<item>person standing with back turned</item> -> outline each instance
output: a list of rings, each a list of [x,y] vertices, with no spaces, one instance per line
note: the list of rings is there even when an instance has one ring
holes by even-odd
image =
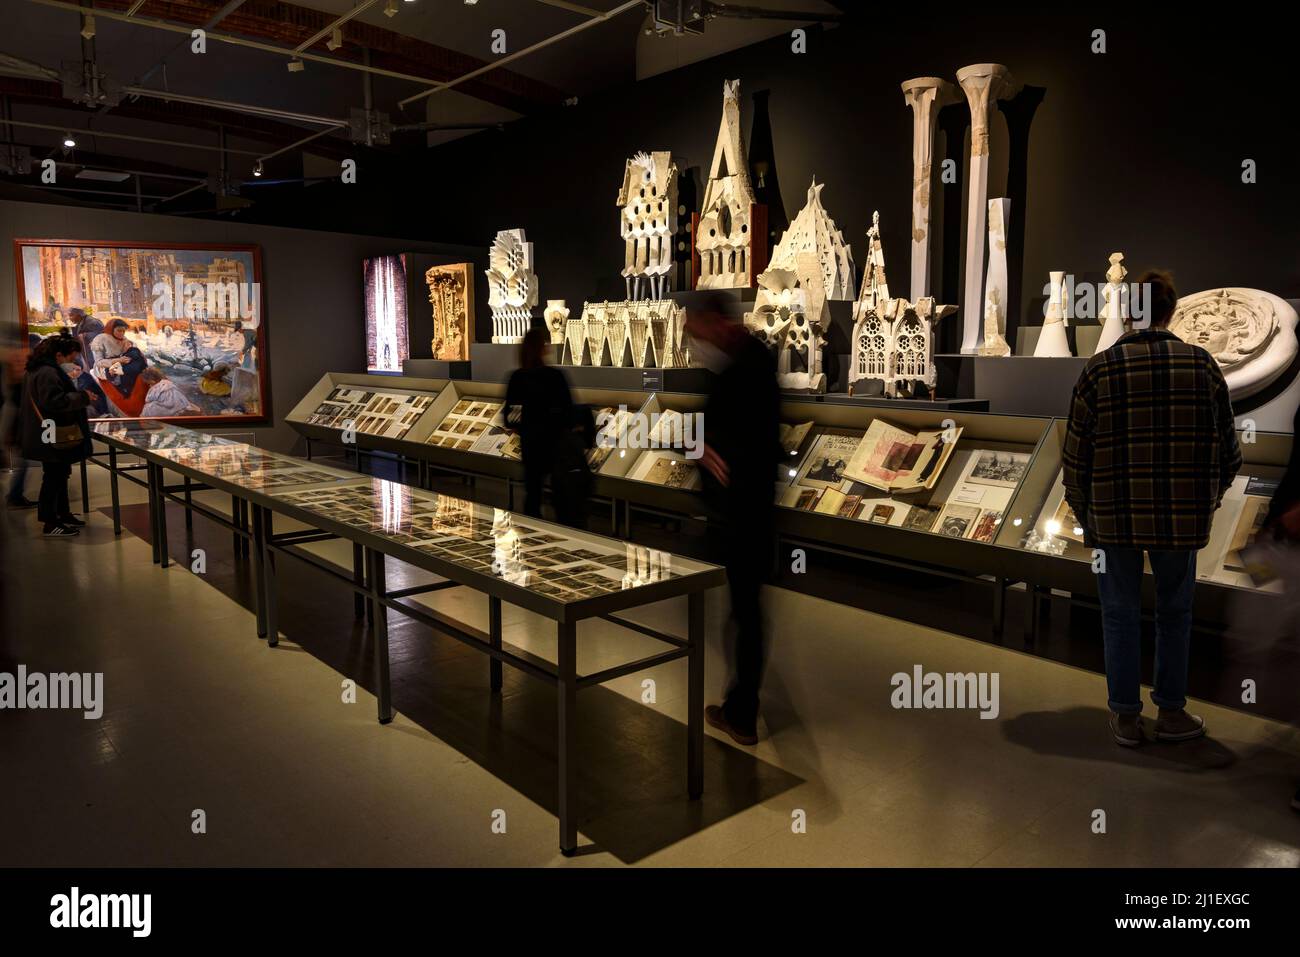
[[[1097,581],[1102,612],[1111,730],[1117,744],[1131,748],[1143,742],[1141,690],[1141,597],[1145,551],[1156,581],[1155,681],[1151,697],[1158,710],[1153,736],[1160,741],[1185,741],[1205,734],[1204,720],[1185,711],[1197,552],[1208,543],[1213,516],[1242,462],[1227,385],[1215,359],[1202,348],[1184,342],[1167,329],[1178,299],[1170,275],[1152,270],[1137,281],[1147,291],[1149,328],[1132,328],[1111,347],[1090,359],[1075,386],[1064,449],[1065,496],[1084,530],[1085,545],[1099,554]]]
[[[743,745],[756,745],[759,696],[766,652],[760,590],[772,574],[775,546],[774,468],[781,458],[779,432],[780,398],[773,355],[741,323],[728,320],[723,313],[726,302],[714,294],[688,310],[686,331],[691,336],[693,356],[715,373],[703,415],[704,447],[700,463],[705,496],[711,515],[721,519],[720,530],[710,523],[710,533],[720,534],[713,548],[727,572],[734,632],[731,657],[734,674],[722,704],[706,707],[705,720]]]

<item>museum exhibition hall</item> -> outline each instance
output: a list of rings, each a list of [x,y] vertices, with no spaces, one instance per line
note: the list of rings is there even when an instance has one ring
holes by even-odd
[[[1300,398],[1297,131],[1276,109],[1293,56],[1263,21],[1214,23],[1154,7],[1025,13],[802,0],[2,0],[0,16],[0,216],[5,448],[0,676],[0,866],[47,874],[33,912],[6,916],[45,928],[144,927],[133,898],[122,921],[95,894],[292,867],[345,880],[367,868],[549,869],[890,868],[880,892],[921,867],[961,895],[1032,872],[1045,887],[1074,873],[1076,917],[1110,926],[1129,916],[1251,923],[1246,882],[1300,866],[1300,474],[1291,445]],[[1136,564],[1122,586],[1099,487],[1128,475]],[[1149,530],[1181,522],[1199,492],[1185,469],[1213,474],[1202,530],[1171,545]],[[1129,588],[1133,662],[1120,678],[1118,588]],[[1147,870],[1184,873],[1153,903]],[[1176,553],[1186,568],[1175,599],[1164,570]],[[557,877],[517,877],[543,896]],[[1145,718],[1123,703],[1140,681]],[[242,875],[204,888],[238,895]]]

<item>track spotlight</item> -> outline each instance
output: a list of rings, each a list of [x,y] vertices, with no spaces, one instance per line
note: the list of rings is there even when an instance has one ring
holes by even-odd
[[[294,58],[287,63],[287,71],[295,73],[304,71],[305,66],[304,62],[300,59]]]
[[[387,0],[385,7],[383,11],[384,15],[391,18],[396,15],[398,9],[396,4],[396,0]]]
[[[339,49],[342,45],[343,41],[341,28],[335,27],[332,32],[330,38],[326,43],[327,48],[331,51]]]
[[[63,145],[65,148],[72,149],[76,147],[76,142],[71,133],[69,132],[64,134],[63,141]]]
[[[258,160],[253,167],[252,174],[255,177],[262,177],[264,170],[262,161]]]
[[[96,34],[96,26],[93,14],[85,14],[83,17],[83,23],[80,34],[84,39],[93,39]]]

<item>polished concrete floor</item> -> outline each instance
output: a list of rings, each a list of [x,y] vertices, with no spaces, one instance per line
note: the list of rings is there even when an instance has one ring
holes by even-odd
[[[256,638],[248,567],[233,559],[230,534],[199,517],[188,533],[178,508],[170,511],[171,569],[152,565],[140,490],[124,490],[126,531],[113,535],[105,472],[91,468],[91,525],[77,540],[42,540],[30,511],[3,514],[3,672],[104,672],[105,704],[100,721],[67,711],[0,711],[0,818],[6,822],[0,865],[873,866],[1300,865],[1300,817],[1287,806],[1300,774],[1300,733],[1289,725],[1196,701],[1212,732],[1205,741],[1127,751],[1112,744],[1106,728],[1104,679],[1095,673],[779,588],[766,595],[772,642],[760,745],[746,750],[709,730],[704,799],[685,800],[685,669],[682,661],[579,693],[580,855],[561,857],[554,813],[554,695],[547,686],[509,669],[501,697],[487,694],[487,658],[412,623],[394,622],[392,664],[396,721],[376,723],[367,629],[353,619],[351,599],[314,570],[282,562],[282,640],[274,650]],[[1001,714],[985,721],[973,710],[899,710],[891,707],[891,675],[924,671],[997,673]],[[579,671],[593,670],[657,650],[650,640],[602,621],[580,627]],[[553,625],[507,605],[506,639],[553,659]],[[722,641],[726,598],[717,592],[709,600],[708,699],[715,700],[727,676]],[[483,596],[452,588],[421,600],[476,629],[487,627]],[[648,607],[636,618],[667,630],[684,631],[684,601]],[[310,548],[340,563],[351,557],[347,548],[328,542]],[[390,588],[422,577],[389,561]],[[189,570],[195,547],[207,553],[205,574]],[[344,681],[356,681],[356,703],[345,703]],[[202,493],[214,508],[229,508],[223,496]],[[206,833],[194,833],[195,811],[203,811]]]

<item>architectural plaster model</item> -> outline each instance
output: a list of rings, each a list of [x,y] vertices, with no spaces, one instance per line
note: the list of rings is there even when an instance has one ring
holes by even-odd
[[[550,336],[551,345],[558,345],[564,343],[565,330],[570,313],[565,300],[548,300],[543,314]]]
[[[869,246],[861,293],[855,305],[850,372],[850,391],[867,380],[883,380],[885,396],[894,397],[902,393],[910,394],[919,382],[933,390],[936,378],[934,363],[934,324],[957,309],[953,305],[937,305],[933,297],[921,297],[916,300],[890,297],[885,271],[883,249],[879,236],[879,215],[876,211],[869,234]]]
[[[474,313],[472,263],[431,266],[424,275],[433,315],[432,355],[434,359],[454,361],[468,360]]]
[[[747,161],[741,136],[738,97],[739,80],[724,81],[722,121],[703,198],[695,245],[700,261],[700,272],[696,287],[703,289],[744,288],[749,286],[753,246],[751,214],[755,199],[748,175]]]
[[[565,323],[561,364],[572,365],[660,368],[677,368],[690,366],[689,346],[685,332],[685,310],[673,300],[642,300],[634,301],[586,302],[579,318],[569,319]]]
[[[1180,298],[1170,324],[1170,330],[1184,340],[1206,349],[1219,363],[1234,401],[1257,393],[1275,381],[1290,365],[1297,354],[1297,312],[1286,300],[1261,290],[1231,287],[1208,290]]]
[[[999,99],[1008,98],[1017,93],[1017,87],[1006,65],[985,63],[967,66],[957,71],[957,79],[967,99],[971,115],[971,135],[970,162],[967,187],[968,205],[966,236],[965,291],[961,304],[963,323],[962,352],[974,352],[981,342],[982,311],[979,306],[983,301],[981,285],[984,274],[985,222],[988,184],[990,106]]]
[[[910,297],[914,302],[929,294],[930,229],[933,189],[932,161],[938,112],[943,106],[958,101],[957,87],[939,77],[919,77],[903,82],[902,87],[905,99],[914,114],[912,151],[913,163],[911,241],[911,272]]]
[[[1103,319],[1103,327],[1094,352],[1099,353],[1115,344],[1126,332],[1125,324],[1128,318],[1127,301],[1127,291],[1122,282],[1128,273],[1123,264],[1123,253],[1117,252],[1111,254],[1109,258],[1110,265],[1106,273],[1107,283],[1102,292],[1102,303],[1099,318]]]
[[[534,270],[533,243],[527,242],[523,228],[499,231],[489,252],[489,267],[486,273],[489,285],[489,302],[492,312],[492,343],[519,343],[527,332],[531,322],[532,310],[538,303],[538,280]]]
[[[1050,293],[1044,323],[1037,341],[1033,355],[1037,357],[1068,357],[1072,356],[1066,332],[1068,307],[1065,300],[1064,271],[1051,271],[1049,275],[1050,279]]]
[[[980,349],[980,355],[1002,357],[1010,355],[1012,351],[1006,339],[1006,312],[1008,296],[1008,283],[1006,245],[1006,226],[1009,214],[1010,200],[1006,198],[997,198],[988,201],[988,260],[984,299],[984,339]]]
[[[633,300],[645,298],[664,299],[670,290],[674,262],[672,249],[677,217],[677,168],[668,151],[640,152],[626,161],[624,178],[616,203],[621,208],[620,231],[625,244],[625,266],[622,272],[627,286],[627,298]]]
[[[808,190],[806,204],[796,216],[773,251],[768,267],[797,271],[800,260],[810,254],[814,256],[822,274],[825,298],[829,300],[853,300],[856,284],[851,247],[845,244],[842,234],[821,203],[821,192],[825,184],[818,184],[814,178]]]

